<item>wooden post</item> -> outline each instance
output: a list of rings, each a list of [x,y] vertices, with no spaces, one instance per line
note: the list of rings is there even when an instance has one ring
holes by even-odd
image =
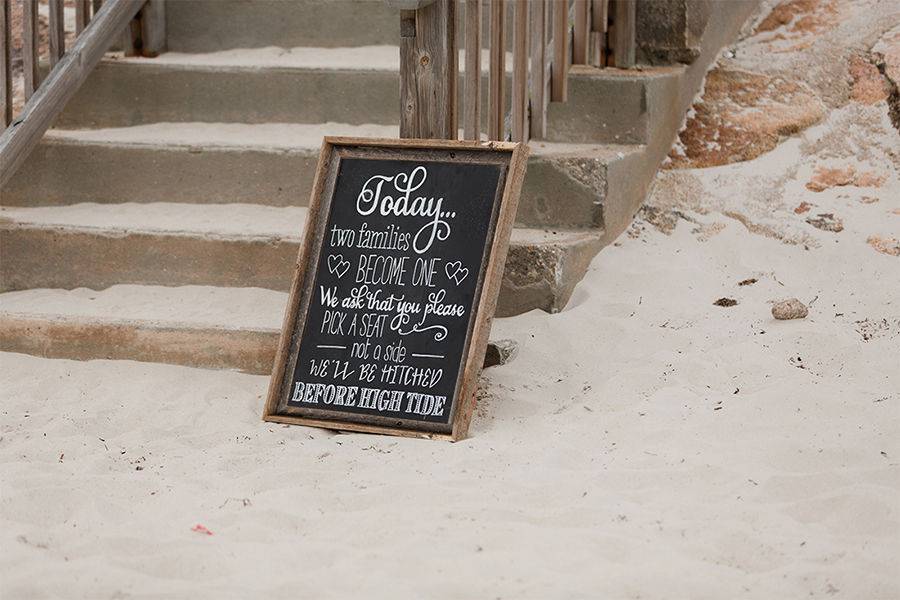
[[[400,124],[400,137],[408,138],[456,139],[458,134],[456,104],[458,70],[457,66],[458,60],[455,30],[456,17],[455,12],[456,0],[437,0],[431,4],[413,11],[401,11],[400,81],[401,119]]]
[[[526,92],[528,83],[528,23],[529,9],[528,0],[514,3],[512,98],[511,117],[511,126],[512,142],[527,142],[528,111],[528,97]]]
[[[0,0],[0,37],[0,110],[3,114],[3,128],[7,127],[12,121],[12,86],[11,47],[12,43],[11,28],[11,0]]]
[[[546,64],[547,60],[546,45],[547,0],[531,0],[531,77],[530,86],[531,108],[529,131],[530,137],[540,139],[546,137],[546,117],[547,97],[545,93],[546,81]]]
[[[636,0],[616,0],[614,17],[615,35],[613,51],[613,56],[616,68],[632,68],[635,63],[635,55],[636,35],[635,31],[636,19]]]
[[[144,57],[155,57],[166,51],[166,29],[165,0],[148,0],[141,11],[141,52]]]
[[[551,69],[551,100],[558,102],[567,100],[567,75],[569,50],[568,7],[568,2],[556,0],[553,3],[553,61]]]
[[[493,141],[502,141],[504,136],[505,104],[504,86],[505,82],[505,35],[504,30],[505,4],[504,0],[490,0],[490,6],[489,93],[488,138]]]
[[[63,0],[49,0],[49,31],[50,65],[51,69],[57,64],[65,52],[64,10],[63,4]]]
[[[31,96],[40,84],[39,57],[38,6],[37,0],[23,0],[23,48],[24,86],[24,94],[26,101]]]
[[[481,75],[481,22],[482,0],[465,0],[465,73],[464,122],[464,139],[471,140],[479,140],[481,128],[481,95],[480,91]]]
[[[574,0],[573,10],[574,11],[573,64],[588,64],[588,55],[590,24],[590,4],[588,0]]]

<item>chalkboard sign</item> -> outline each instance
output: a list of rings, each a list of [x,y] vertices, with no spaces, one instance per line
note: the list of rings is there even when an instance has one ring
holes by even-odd
[[[465,436],[474,406],[474,391],[486,347],[526,163],[527,147],[520,144],[326,138],[322,147],[304,237],[294,277],[263,419],[270,421],[421,437],[459,439]]]

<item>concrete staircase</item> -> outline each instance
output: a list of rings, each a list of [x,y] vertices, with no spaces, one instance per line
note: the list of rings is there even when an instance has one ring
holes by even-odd
[[[2,193],[0,213],[0,343],[2,349],[53,357],[137,359],[266,373],[270,371],[322,135],[396,137],[399,110],[398,15],[378,0],[356,1],[195,0],[168,3],[168,52],[155,59],[113,57],[104,60]],[[709,16],[689,65],[648,66],[637,72],[574,67],[570,76],[570,101],[550,107],[548,141],[534,141],[498,309],[500,317],[539,308],[551,312],[562,309],[595,253],[627,227],[672,139],[710,61],[752,10],[753,3],[734,2]]]

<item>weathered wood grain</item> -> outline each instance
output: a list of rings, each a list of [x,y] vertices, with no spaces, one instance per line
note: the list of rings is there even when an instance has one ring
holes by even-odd
[[[49,0],[49,46],[50,50],[49,55],[51,70],[59,61],[65,52],[64,10],[63,0]]]
[[[596,67],[601,67],[606,65],[606,53],[609,0],[592,0],[591,5],[591,29],[589,43],[589,64]]]
[[[0,37],[0,110],[3,114],[3,127],[5,128],[12,121],[12,77],[11,54],[12,37],[11,32],[11,0],[0,0]]]
[[[613,55],[616,68],[631,68],[635,65],[636,25],[636,0],[616,0],[614,5],[615,9],[614,19],[615,29],[615,34],[613,50]]]
[[[24,75],[24,95],[26,100],[30,98],[40,84],[39,56],[38,9],[38,0],[22,0],[23,14],[23,46],[22,51]]]
[[[165,0],[148,0],[141,10],[141,52],[144,57],[155,57],[166,51],[166,25]]]
[[[463,113],[464,140],[478,140],[480,136],[481,124],[481,34],[482,0],[465,0],[465,84]]]
[[[124,56],[131,57],[140,55],[139,48],[140,33],[141,26],[139,18],[135,17],[126,24],[121,34],[121,45]]]
[[[547,15],[549,6],[547,0],[531,0],[530,69],[530,114],[529,133],[531,138],[541,139],[546,137],[546,117],[548,96],[545,92],[547,75]]]
[[[553,1],[553,61],[551,69],[551,100],[555,102],[564,102],[567,98],[567,79],[569,48],[568,3],[564,1]]]
[[[504,91],[505,83],[505,4],[505,0],[490,0],[489,73],[489,103],[488,126],[488,139],[500,141],[504,138],[504,125],[506,108]]]
[[[590,27],[590,4],[588,0],[574,0],[573,8],[574,16],[573,60],[573,64],[588,64],[588,46]]]
[[[513,52],[513,69],[511,85],[512,87],[511,126],[512,142],[527,142],[528,118],[528,97],[527,93],[528,77],[529,29],[528,25],[529,15],[529,6],[527,0],[514,3]]]
[[[86,27],[90,18],[90,0],[75,0],[75,15],[76,35],[79,35]]]
[[[444,139],[456,139],[458,134],[456,103],[458,70],[457,63],[455,0],[436,0],[431,4],[414,11],[414,19],[409,18],[412,11],[401,11],[400,82],[401,115],[400,122],[400,137],[405,138]]]

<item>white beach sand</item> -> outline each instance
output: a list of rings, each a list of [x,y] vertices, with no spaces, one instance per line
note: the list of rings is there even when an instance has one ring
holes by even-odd
[[[0,451],[3,597],[117,598],[140,597],[429,597],[791,598],[802,597],[897,598],[900,548],[900,368],[900,264],[864,242],[869,232],[900,229],[900,195],[894,182],[873,205],[838,199],[846,226],[840,235],[811,229],[820,246],[808,248],[749,233],[737,220],[720,219],[725,228],[705,242],[683,220],[670,237],[650,227],[599,254],[567,311],[551,316],[537,312],[495,323],[495,335],[519,340],[522,350],[514,363],[488,371],[470,439],[454,444],[275,426],[258,421],[268,378],[132,362],[73,362],[4,354]],[[790,296],[814,302],[806,320],[775,322],[769,314],[771,300]],[[711,305],[721,295],[740,301],[729,309]],[[191,531],[199,523],[214,535]]]
[[[883,102],[830,107],[826,119],[754,160],[726,166],[661,172],[648,208],[621,240],[598,255],[567,309],[556,316],[536,312],[495,322],[493,338],[514,338],[522,346],[515,362],[485,371],[470,438],[454,444],[272,425],[259,421],[268,378],[152,364],[107,361],[77,362],[0,353],[0,597],[5,598],[692,598],[802,598],[900,599],[900,260],[867,240],[900,238],[900,145]],[[816,193],[804,186],[822,164],[884,175],[876,187],[840,186]],[[770,303],[791,296],[811,305],[805,320],[774,321]],[[823,212],[843,220],[841,232],[819,230],[805,221]],[[734,298],[735,307],[713,306],[720,297]],[[794,213],[802,201],[813,205],[807,213]]]

